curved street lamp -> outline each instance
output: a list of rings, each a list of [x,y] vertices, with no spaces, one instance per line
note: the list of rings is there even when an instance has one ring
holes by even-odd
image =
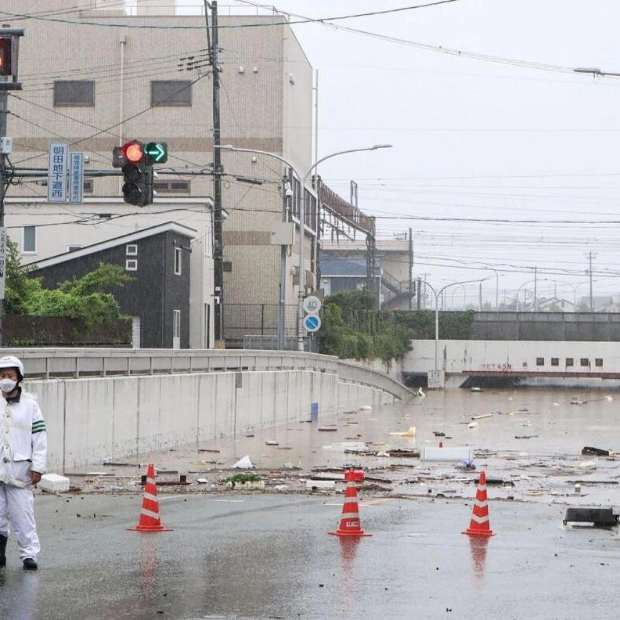
[[[522,289],[528,284],[532,282],[537,282],[536,278],[529,280],[525,282],[518,288],[515,296],[517,304],[516,305],[516,309],[518,313],[519,311],[519,306],[520,302],[519,299],[519,295]],[[525,298],[523,304],[521,304],[521,310],[523,310],[523,307],[525,303]]]
[[[253,153],[272,157],[282,162],[290,168],[294,170],[301,183],[300,191],[297,196],[299,219],[300,240],[299,255],[299,281],[297,325],[298,351],[304,351],[303,321],[303,304],[305,293],[304,243],[305,229],[305,190],[307,182],[313,170],[321,163],[333,157],[356,152],[376,150],[393,147],[389,144],[379,144],[369,147],[350,149],[334,152],[319,159],[310,165],[302,176],[298,170],[289,160],[278,154],[250,148],[233,147],[232,145],[215,145],[215,148],[228,151]],[[282,343],[284,326],[278,321],[278,341]],[[280,292],[280,306],[283,302],[283,290]]]
[[[430,288],[433,293],[435,301],[435,334],[434,361],[435,371],[439,371],[438,364],[438,354],[439,332],[439,313],[438,300],[443,291],[450,287],[470,283],[483,282],[489,278],[482,278],[484,279],[479,279],[455,282],[446,285],[437,291],[427,281],[422,281],[426,287]]]

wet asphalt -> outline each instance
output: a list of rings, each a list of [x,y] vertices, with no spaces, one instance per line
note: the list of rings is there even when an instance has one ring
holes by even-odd
[[[36,574],[22,571],[14,541],[9,542],[7,567],[0,570],[0,618],[8,620],[199,618],[254,619],[455,618],[574,619],[615,616],[620,600],[615,578],[620,567],[618,526],[607,529],[563,524],[567,507],[593,505],[618,509],[618,472],[615,449],[620,447],[616,393],[599,391],[539,390],[474,393],[451,390],[381,411],[348,412],[329,422],[337,430],[325,432],[310,424],[277,429],[256,429],[252,437],[222,439],[160,455],[137,455],[136,460],[159,460],[164,466],[204,473],[188,474],[191,485],[174,491],[162,488],[157,495],[162,526],[172,531],[149,533],[131,531],[138,523],[142,507],[141,488],[126,478],[104,483],[96,494],[90,488],[65,494],[38,494],[36,503],[42,549]],[[361,487],[357,502],[363,531],[373,536],[346,538],[328,535],[339,527],[343,501],[341,492],[308,493],[300,481],[251,493],[228,490],[219,484],[235,459],[250,455],[262,472],[293,464],[305,475],[314,467],[335,468],[354,461],[376,476],[391,480],[387,491]],[[363,443],[368,447],[424,447],[441,441],[449,445],[470,445],[477,450],[477,471],[466,476],[451,463],[425,463],[418,460],[356,455],[345,451],[342,444]],[[470,524],[478,474],[481,469],[512,484],[488,485],[488,511],[493,537],[470,537],[462,533]],[[596,458],[580,455],[584,444],[612,449],[610,457]],[[212,484],[197,486],[194,477],[212,475]],[[416,426],[415,438],[392,435]],[[584,482],[578,494],[573,486],[576,479]]]

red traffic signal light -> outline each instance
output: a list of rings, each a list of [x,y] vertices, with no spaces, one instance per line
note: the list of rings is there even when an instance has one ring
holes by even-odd
[[[0,40],[0,76],[12,76],[12,37],[2,37]]]
[[[127,162],[135,164],[143,163],[147,158],[143,143],[137,140],[134,140],[124,144],[121,148],[121,151],[126,161]]]

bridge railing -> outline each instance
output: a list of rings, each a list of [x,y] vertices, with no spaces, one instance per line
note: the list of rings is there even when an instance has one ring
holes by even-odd
[[[356,363],[324,355],[292,351],[236,350],[192,350],[93,348],[22,348],[9,351],[23,360],[27,378],[38,378],[45,379],[124,375],[141,375],[213,372],[299,370],[334,373],[342,381],[375,387],[404,400],[414,396],[413,392],[394,379],[383,373]]]

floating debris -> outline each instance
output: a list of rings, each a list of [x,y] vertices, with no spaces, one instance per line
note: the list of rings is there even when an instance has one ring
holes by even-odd
[[[599,456],[610,456],[609,450],[601,449],[587,446],[582,449],[581,453],[582,455]]]
[[[416,428],[412,426],[406,431],[402,432],[390,432],[391,437],[392,436],[396,436],[407,437],[411,438],[415,437],[416,432]]]

